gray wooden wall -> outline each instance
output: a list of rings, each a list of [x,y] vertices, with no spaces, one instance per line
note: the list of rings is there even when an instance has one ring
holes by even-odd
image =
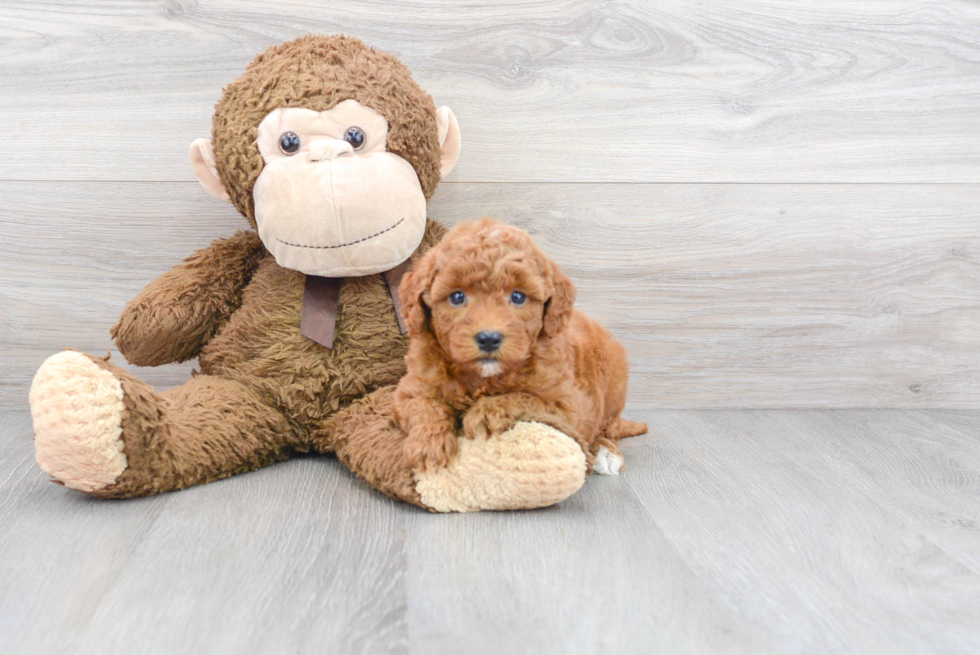
[[[244,225],[243,219],[200,189],[185,158],[189,141],[209,133],[211,109],[223,86],[265,47],[308,32],[349,33],[400,56],[438,103],[453,106],[463,131],[463,155],[430,204],[430,215],[449,224],[488,213],[531,230],[579,284],[580,306],[607,324],[627,344],[634,366],[631,407],[980,407],[980,3],[960,0],[778,2],[774,0],[607,2],[551,0],[513,4],[448,0],[311,2],[307,0],[0,1],[0,20],[0,407],[23,407],[33,371],[46,355],[66,346],[102,353],[109,346],[108,329],[129,297],[189,252]],[[145,370],[144,378],[162,387],[183,381],[191,365]]]

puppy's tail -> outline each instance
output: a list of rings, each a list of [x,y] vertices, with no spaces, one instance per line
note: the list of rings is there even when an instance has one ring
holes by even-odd
[[[634,421],[619,417],[616,424],[613,425],[609,431],[615,437],[611,437],[615,440],[628,437],[636,436],[644,434],[648,431],[648,427],[646,423]]]

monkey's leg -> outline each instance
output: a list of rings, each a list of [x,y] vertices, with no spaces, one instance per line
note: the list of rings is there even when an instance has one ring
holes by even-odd
[[[292,431],[286,419],[251,390],[236,382],[211,376],[196,376],[181,386],[157,395],[150,386],[103,359],[73,351],[65,351],[48,358],[36,373],[30,395],[35,434],[36,457],[42,469],[65,486],[103,498],[127,498],[161,493],[255,469],[286,458],[293,447]]]
[[[341,461],[369,485],[391,497],[437,512],[489,510],[526,509],[549,506],[567,498],[581,488],[586,476],[586,456],[576,440],[542,423],[522,422],[506,432],[484,439],[460,439],[458,455],[448,466],[431,472],[413,473],[403,453],[404,433],[394,424],[391,406],[393,386],[377,390],[334,415],[314,435],[312,446],[320,452],[336,452]]]

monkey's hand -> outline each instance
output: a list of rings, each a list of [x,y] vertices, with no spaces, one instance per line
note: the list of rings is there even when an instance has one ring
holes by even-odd
[[[188,257],[183,262],[152,282],[135,298],[127,304],[118,323],[111,328],[110,334],[127,360],[136,365],[151,366],[184,361],[195,357],[241,302],[241,293],[254,272],[263,252],[261,240],[255,232],[242,230],[229,238],[219,239]]]

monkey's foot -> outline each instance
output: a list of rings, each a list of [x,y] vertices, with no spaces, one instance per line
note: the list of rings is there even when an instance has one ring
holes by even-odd
[[[461,512],[483,510],[508,510],[544,507],[560,502],[580,489],[586,478],[587,466],[585,453],[575,440],[552,427],[536,422],[520,422],[508,431],[485,439],[460,439],[458,455],[446,468],[415,474],[416,490],[425,506],[439,512]]]
[[[36,459],[43,470],[67,487],[89,493],[98,491],[114,483],[128,466],[122,439],[123,391],[119,380],[109,371],[99,367],[86,355],[73,351],[63,351],[48,358],[37,371],[30,390],[30,402],[35,435]]]

